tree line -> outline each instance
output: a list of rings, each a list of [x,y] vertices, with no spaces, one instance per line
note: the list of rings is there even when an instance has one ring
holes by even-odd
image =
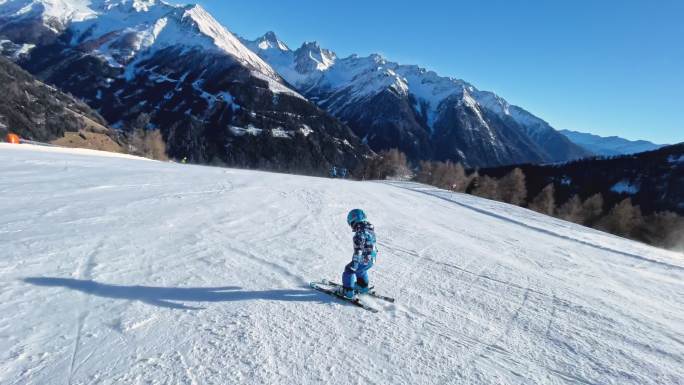
[[[684,217],[670,211],[662,211],[644,215],[639,206],[633,204],[631,198],[626,198],[611,207],[607,206],[601,193],[596,193],[583,199],[577,193],[562,203],[557,201],[554,184],[550,183],[534,196],[529,196],[524,172],[519,168],[515,168],[507,174],[499,178],[478,174],[477,170],[470,173],[459,163],[432,161],[420,161],[416,167],[411,167],[405,155],[396,149],[380,153],[377,157],[371,159],[356,170],[355,175],[358,179],[380,179],[397,178],[415,181],[451,191],[470,194],[527,208],[531,210],[624,237],[665,248],[684,248]]]

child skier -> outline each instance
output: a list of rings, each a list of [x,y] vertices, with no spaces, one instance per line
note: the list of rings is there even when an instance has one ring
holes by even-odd
[[[373,225],[368,222],[366,215],[361,209],[355,209],[350,211],[347,217],[347,222],[355,234],[353,238],[354,248],[354,252],[351,263],[346,265],[342,278],[342,295],[349,299],[353,299],[356,293],[367,293],[369,290],[369,276],[368,271],[373,265],[377,257],[376,239]]]

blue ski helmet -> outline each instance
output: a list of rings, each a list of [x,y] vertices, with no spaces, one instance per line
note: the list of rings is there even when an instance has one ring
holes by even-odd
[[[352,209],[348,214],[347,219],[347,223],[351,226],[359,222],[363,222],[366,221],[367,217],[364,211],[360,209]]]

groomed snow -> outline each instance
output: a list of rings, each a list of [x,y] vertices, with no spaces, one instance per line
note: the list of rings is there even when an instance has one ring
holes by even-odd
[[[356,182],[98,156],[78,150],[0,145],[1,179],[0,228],[0,384],[339,384],[362,383],[399,384],[681,384],[684,374],[684,256],[608,235],[512,206],[411,183]],[[345,223],[346,211],[356,206],[366,209],[377,230],[380,254],[371,278],[379,291],[397,297],[396,305],[370,301],[383,311],[375,315],[306,288],[309,281],[324,277],[337,279],[350,258],[351,234]]]

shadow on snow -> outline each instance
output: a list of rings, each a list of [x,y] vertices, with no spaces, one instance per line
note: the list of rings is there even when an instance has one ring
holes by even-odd
[[[166,308],[192,310],[199,310],[203,308],[184,305],[170,301],[193,302],[225,302],[255,300],[290,301],[317,301],[322,302],[319,294],[310,290],[294,290],[290,289],[257,291],[245,291],[238,287],[211,287],[199,288],[187,287],[174,288],[141,286],[129,286],[105,284],[90,280],[82,280],[66,278],[40,277],[29,277],[22,281],[33,285],[49,287],[63,287],[99,297],[140,301],[152,305]]]

